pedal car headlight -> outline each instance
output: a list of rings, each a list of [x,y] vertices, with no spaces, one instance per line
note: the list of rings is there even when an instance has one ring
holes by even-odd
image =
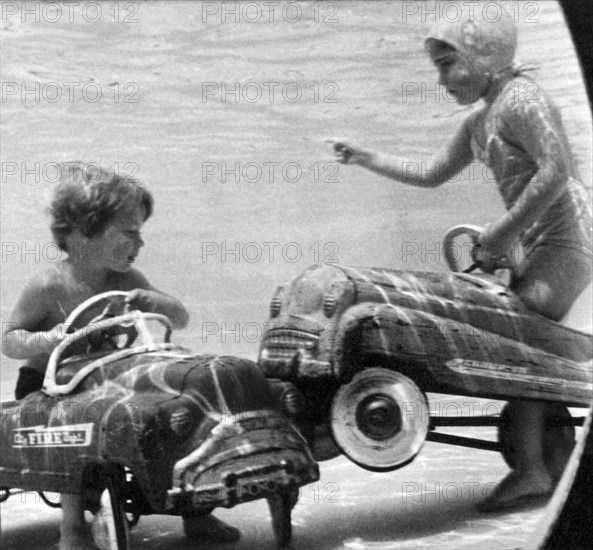
[[[182,406],[172,412],[169,420],[170,428],[176,436],[181,438],[188,436],[192,432],[193,426],[193,418],[191,412],[186,407]]]
[[[326,292],[323,298],[323,309],[324,313],[327,318],[331,318],[335,312],[337,304],[338,298],[336,295],[335,291]]]
[[[284,391],[281,396],[282,409],[287,416],[294,419],[299,417],[304,411],[304,402],[301,394],[291,383],[285,383]]]

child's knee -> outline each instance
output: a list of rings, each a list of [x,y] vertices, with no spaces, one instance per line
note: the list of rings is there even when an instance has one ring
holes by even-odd
[[[557,247],[542,247],[536,250],[519,269],[519,275],[511,285],[512,290],[517,294],[528,308],[555,321],[559,321],[564,318],[577,298],[587,286],[591,280],[591,263],[588,258],[571,250]]]
[[[548,318],[555,321],[559,321],[566,313],[570,307],[570,304],[564,304],[562,296],[554,292],[554,290],[546,281],[538,280],[517,284],[513,290],[515,291],[527,308]]]

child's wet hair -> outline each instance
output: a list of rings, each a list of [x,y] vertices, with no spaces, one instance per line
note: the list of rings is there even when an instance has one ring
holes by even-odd
[[[128,176],[121,176],[115,172],[104,169],[95,164],[89,166],[82,163],[67,163],[62,166],[60,181],[55,189],[49,211],[52,218],[51,229],[54,240],[61,250],[67,251],[67,237],[76,230],[86,237],[91,238],[102,234],[116,215],[123,209],[138,206],[144,210],[144,221],[152,215],[154,201],[150,191],[139,181]]]

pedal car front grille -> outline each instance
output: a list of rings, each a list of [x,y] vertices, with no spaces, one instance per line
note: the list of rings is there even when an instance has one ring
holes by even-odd
[[[317,350],[319,339],[319,335],[314,333],[297,329],[276,328],[269,331],[265,337],[263,343],[263,349],[267,350],[267,354],[269,358],[292,358],[297,352],[302,351],[309,355],[313,355]]]
[[[238,503],[264,498],[282,488],[298,487],[319,479],[318,468],[304,440],[281,415],[272,411],[252,411],[243,415],[227,418],[212,430],[210,437],[194,452],[176,463],[173,474],[173,488],[169,490],[167,499],[168,507],[174,507],[190,499],[195,509],[213,507],[231,507]]]
[[[286,380],[298,378],[320,378],[333,376],[329,354],[334,331],[320,330],[314,331],[291,328],[271,328],[264,337],[259,357],[259,364],[266,376]]]
[[[212,507],[231,507],[237,504],[265,498],[282,489],[301,486],[316,481],[319,477],[317,466],[310,464],[303,464],[299,457],[286,458],[287,454],[281,460],[279,455],[275,458],[280,460],[272,463],[257,466],[253,465],[239,470],[215,472],[222,481],[216,482],[200,481],[199,485],[190,487],[192,503],[195,508]],[[229,464],[225,470],[230,466],[238,466],[238,464]]]

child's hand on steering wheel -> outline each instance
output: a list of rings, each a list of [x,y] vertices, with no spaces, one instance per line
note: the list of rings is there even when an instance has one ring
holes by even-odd
[[[150,313],[156,311],[158,303],[158,293],[154,292],[154,291],[138,288],[127,293],[125,303],[131,308]]]
[[[504,238],[491,224],[483,230],[478,237],[473,249],[472,254],[474,261],[478,263],[481,270],[485,273],[493,274],[498,269],[511,266],[509,258],[511,252],[514,239]]]
[[[46,345],[46,353],[51,353],[56,346],[66,337],[68,326],[66,323],[61,323],[46,332],[46,336],[43,340]]]

